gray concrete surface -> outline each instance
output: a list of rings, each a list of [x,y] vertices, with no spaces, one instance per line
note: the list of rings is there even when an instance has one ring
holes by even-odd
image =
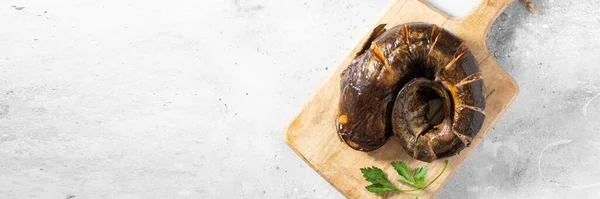
[[[0,2],[0,161],[0,198],[343,198],[340,194],[310,168],[283,143],[281,130],[335,64],[376,18],[389,1],[334,0],[328,1],[221,0],[199,1],[145,1],[5,0]],[[594,0],[568,1],[536,1],[540,15],[531,15],[520,5],[511,5],[494,25],[488,39],[488,46],[498,61],[518,82],[522,91],[515,102],[442,191],[437,198],[593,198],[600,195],[600,173],[596,164],[600,163],[600,74],[598,50],[600,46],[600,3]]]

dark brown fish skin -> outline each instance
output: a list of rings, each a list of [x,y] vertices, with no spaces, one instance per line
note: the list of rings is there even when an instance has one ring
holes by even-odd
[[[376,149],[383,145],[391,135],[391,120],[387,117],[390,113],[393,100],[395,94],[393,86],[387,86],[396,82],[394,75],[385,69],[383,65],[374,58],[371,53],[366,53],[357,57],[350,66],[343,73],[342,80],[340,101],[345,102],[339,104],[339,112],[338,116],[347,115],[347,123],[343,124],[337,121],[338,132],[342,139],[351,147],[357,150],[366,151],[371,151]],[[381,75],[392,76],[393,80],[379,79]],[[369,70],[365,67],[373,67]]]
[[[486,116],[482,111],[485,107],[483,83],[476,60],[461,39],[435,25],[423,23],[409,23],[385,30],[380,25],[372,35],[372,42],[355,57],[350,65],[342,72],[340,100],[336,122],[338,134],[351,148],[362,151],[372,151],[382,146],[393,133],[398,137],[401,145],[414,159],[427,162],[454,155],[465,147],[479,131]],[[443,101],[444,117],[442,122],[434,126],[430,125],[425,115],[428,111],[427,101],[431,98],[432,92]],[[339,120],[344,115],[348,120]]]
[[[399,138],[401,145],[412,156],[417,159],[429,162],[438,158],[437,152],[451,150],[454,143],[454,136],[451,129],[452,119],[452,103],[450,95],[446,90],[443,85],[425,78],[415,78],[408,82],[399,92],[395,102],[392,114],[393,130]],[[430,125],[426,115],[427,111],[421,110],[427,103],[433,94],[430,93],[435,93],[442,101],[442,105],[444,116],[440,124],[434,126]],[[428,89],[429,93],[424,92]]]

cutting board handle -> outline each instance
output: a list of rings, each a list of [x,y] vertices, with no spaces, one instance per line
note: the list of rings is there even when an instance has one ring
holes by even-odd
[[[465,27],[472,27],[483,31],[483,33],[487,33],[489,29],[495,20],[503,11],[507,7],[515,0],[481,0],[479,4],[469,12],[466,16],[458,18],[452,18],[449,20],[456,20],[460,24]]]
[[[422,3],[432,10],[436,12],[446,19],[442,24],[443,27],[452,32],[467,42],[472,52],[476,52],[475,56],[480,62],[490,56],[489,52],[486,46],[486,38],[489,30],[495,20],[514,0],[481,0],[478,5],[471,9],[467,15],[456,18],[450,16],[432,7],[424,0],[406,0],[409,1],[418,1]]]

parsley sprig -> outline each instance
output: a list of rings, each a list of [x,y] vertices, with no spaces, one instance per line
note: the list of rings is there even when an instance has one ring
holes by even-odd
[[[437,176],[432,180],[429,183],[425,184],[425,176],[429,170],[427,166],[414,169],[412,175],[406,163],[399,161],[392,162],[391,164],[393,167],[402,178],[398,180],[399,182],[410,186],[416,189],[404,190],[398,188],[389,181],[385,174],[381,169],[374,166],[360,169],[363,175],[367,181],[373,183],[365,188],[369,191],[375,193],[382,193],[390,191],[411,192],[415,191],[419,191],[416,197],[418,199],[422,192],[434,182],[439,178],[446,169],[448,165],[448,160],[445,160],[445,164],[443,168]]]

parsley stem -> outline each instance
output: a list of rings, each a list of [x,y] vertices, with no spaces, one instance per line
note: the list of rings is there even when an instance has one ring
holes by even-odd
[[[444,172],[446,169],[448,165],[448,161],[446,158],[445,163],[445,164],[443,168],[439,174],[431,181],[421,189],[421,190],[417,195],[415,199],[418,199],[420,195],[421,195],[423,191],[424,192],[426,188],[436,181]]]
[[[395,189],[398,191],[406,193],[407,192],[417,191],[421,189],[413,189],[409,190]]]

